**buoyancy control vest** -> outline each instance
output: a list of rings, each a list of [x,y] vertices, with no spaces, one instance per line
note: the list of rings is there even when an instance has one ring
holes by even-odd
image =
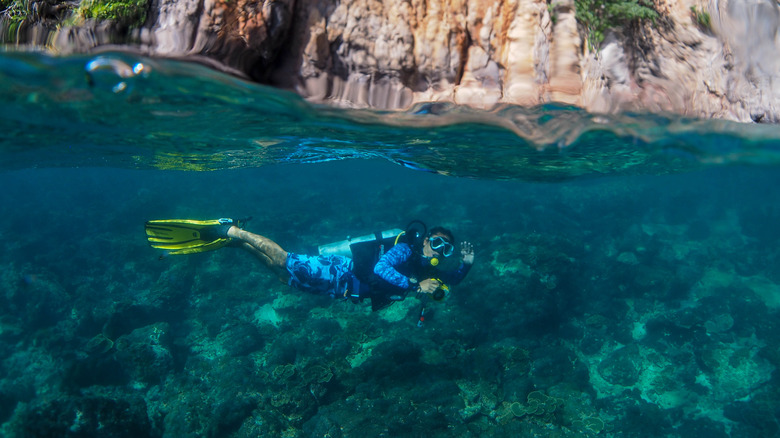
[[[417,275],[421,274],[420,268],[433,268],[429,262],[425,267],[420,260],[420,254],[422,245],[427,229],[421,221],[412,221],[403,232],[399,229],[392,229],[325,245],[318,246],[320,255],[340,255],[351,257],[353,261],[352,275],[358,280],[349,286],[351,298],[355,301],[361,301],[367,298],[371,298],[372,310],[376,311],[405,298],[407,292],[389,283],[373,272],[374,268],[381,257],[394,246],[399,243],[409,244],[412,248],[412,258],[407,264]],[[410,276],[413,272],[400,272],[405,275]],[[422,232],[418,229],[422,226]]]

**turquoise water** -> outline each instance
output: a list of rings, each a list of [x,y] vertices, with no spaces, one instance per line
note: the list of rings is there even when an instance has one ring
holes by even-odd
[[[250,84],[197,65],[112,53],[88,57],[50,57],[36,53],[0,54],[1,205],[6,206],[0,232],[6,242],[0,258],[0,423],[6,436],[250,437],[259,436],[771,436],[779,434],[780,271],[779,128],[649,114],[595,115],[562,105],[477,111],[443,104],[424,104],[399,113],[311,106],[290,93]],[[295,292],[267,273],[259,263],[235,247],[191,256],[164,256],[147,245],[142,225],[147,219],[216,218],[253,216],[246,229],[271,237],[289,251],[311,253],[318,245],[407,224],[412,218],[443,225],[476,247],[475,267],[443,303],[428,303],[425,327],[416,326],[422,303],[413,297],[382,310]]]

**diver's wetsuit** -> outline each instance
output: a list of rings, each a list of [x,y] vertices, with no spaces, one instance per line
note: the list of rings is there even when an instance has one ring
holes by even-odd
[[[379,258],[378,262],[367,270],[356,266],[374,262],[362,260],[353,260],[348,257],[333,255],[311,256],[289,253],[286,266],[290,276],[289,285],[305,292],[330,296],[331,298],[349,297],[356,301],[371,297],[372,307],[377,310],[390,302],[405,298],[406,294],[417,287],[408,281],[411,276],[418,279],[437,278],[449,285],[455,285],[462,281],[471,267],[461,262],[456,271],[441,271],[430,265],[430,261],[414,251],[410,244],[401,242],[395,245]]]
[[[335,255],[327,255],[311,256],[292,253],[287,253],[286,268],[290,276],[288,283],[293,288],[309,293],[327,295],[333,298],[344,296],[348,283],[348,279],[352,277],[353,263],[352,258]]]
[[[452,286],[462,282],[471,267],[461,262],[457,270],[453,271],[440,271],[431,266],[430,260],[415,253],[409,243],[398,243],[382,256],[374,267],[374,273],[386,282],[402,291],[408,291],[418,286],[409,281],[410,277],[415,277],[418,281],[429,278],[438,278],[444,283]]]

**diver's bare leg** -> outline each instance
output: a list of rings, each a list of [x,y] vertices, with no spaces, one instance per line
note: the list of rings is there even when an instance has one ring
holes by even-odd
[[[242,241],[242,247],[259,258],[261,262],[275,273],[279,277],[281,281],[286,282],[289,277],[286,266],[287,252],[280,247],[277,243],[266,237],[255,234],[233,226],[227,232],[228,237],[234,238]]]

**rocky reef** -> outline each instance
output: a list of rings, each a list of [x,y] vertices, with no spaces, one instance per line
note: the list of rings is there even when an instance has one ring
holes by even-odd
[[[431,1],[373,0],[236,0],[160,0],[129,2],[84,2],[80,5],[49,0],[42,1],[4,0],[3,42],[46,45],[61,53],[92,51],[107,47],[137,50],[150,55],[196,59],[264,83],[294,90],[313,101],[360,107],[403,108],[420,101],[446,101],[486,108],[498,104],[536,105],[547,102],[565,102],[596,112],[637,111],[666,112],[698,117],[713,117],[746,122],[780,122],[777,49],[780,9],[775,1],[696,0],[610,1],[601,3],[582,0],[489,2],[478,0]]]
[[[780,234],[772,225],[780,215],[776,208],[760,209],[766,198],[746,196],[737,188],[777,181],[773,172],[720,170],[703,178],[681,175],[664,178],[603,179],[591,182],[550,185],[409,177],[403,168],[371,167],[371,174],[396,178],[398,185],[375,197],[380,182],[367,184],[348,163],[333,163],[329,171],[311,167],[186,174],[122,172],[110,169],[36,170],[34,181],[5,175],[9,183],[0,200],[30,214],[9,217],[0,227],[9,240],[0,262],[0,435],[11,437],[52,436],[64,437],[451,436],[658,436],[765,437],[779,434],[778,421]],[[429,303],[425,327],[416,326],[421,303],[413,297],[374,314],[368,306],[295,292],[261,269],[253,258],[232,247],[209,253],[161,258],[143,239],[142,218],[170,207],[176,216],[194,216],[192,206],[170,206],[170,198],[195,194],[213,199],[216,209],[226,210],[252,202],[277,204],[278,211],[260,211],[249,225],[295,248],[343,235],[346,231],[400,222],[404,206],[438,214],[437,220],[477,245],[477,264],[443,303]],[[311,189],[313,182],[354,175],[353,197],[333,199]],[[71,181],[68,190],[55,190],[63,180]],[[286,190],[267,192],[276,183]]]

